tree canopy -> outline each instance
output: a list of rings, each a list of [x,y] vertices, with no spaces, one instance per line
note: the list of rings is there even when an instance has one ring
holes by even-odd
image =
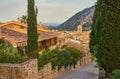
[[[28,56],[34,58],[36,58],[38,54],[38,39],[37,26],[37,8],[35,11],[35,4],[34,0],[28,0],[28,15],[26,16],[28,16],[27,20],[28,28],[27,33],[28,31],[27,35],[28,33],[27,47],[28,49],[27,53],[28,51]]]
[[[120,12],[120,0],[98,0],[95,7],[96,7],[96,8],[93,19],[92,30],[90,37],[90,47],[92,55],[94,55],[99,66],[105,70],[107,75],[110,73],[111,74],[113,70],[118,69],[120,69],[120,14],[119,16]]]

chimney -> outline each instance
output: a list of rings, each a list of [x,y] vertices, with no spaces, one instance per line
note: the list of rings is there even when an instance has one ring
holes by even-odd
[[[78,25],[80,26],[77,26],[77,30],[81,35],[82,33],[82,25]]]
[[[17,20],[19,22],[21,22],[21,18],[18,17]]]
[[[1,35],[1,26],[0,29],[0,40],[2,36]]]

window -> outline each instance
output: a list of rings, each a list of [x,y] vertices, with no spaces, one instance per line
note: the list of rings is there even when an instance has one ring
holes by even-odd
[[[12,26],[6,26],[10,29],[12,29],[14,27]]]
[[[21,29],[25,29],[25,27],[24,26],[20,26]]]

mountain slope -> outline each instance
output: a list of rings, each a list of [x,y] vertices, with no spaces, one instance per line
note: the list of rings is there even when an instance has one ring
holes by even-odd
[[[93,6],[89,8],[87,8],[79,12],[73,16],[65,22],[59,26],[58,27],[59,30],[76,30],[77,26],[80,24],[84,25],[83,26],[83,29],[89,29],[92,22],[92,18],[94,13],[95,7]]]

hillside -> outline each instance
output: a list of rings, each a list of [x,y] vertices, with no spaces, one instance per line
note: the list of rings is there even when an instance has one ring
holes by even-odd
[[[94,13],[95,7],[93,6],[89,8],[87,8],[77,13],[65,22],[59,26],[58,27],[57,29],[62,30],[76,30],[77,26],[80,24],[84,25],[83,26],[83,29],[86,30],[90,29],[91,28],[92,18]]]

